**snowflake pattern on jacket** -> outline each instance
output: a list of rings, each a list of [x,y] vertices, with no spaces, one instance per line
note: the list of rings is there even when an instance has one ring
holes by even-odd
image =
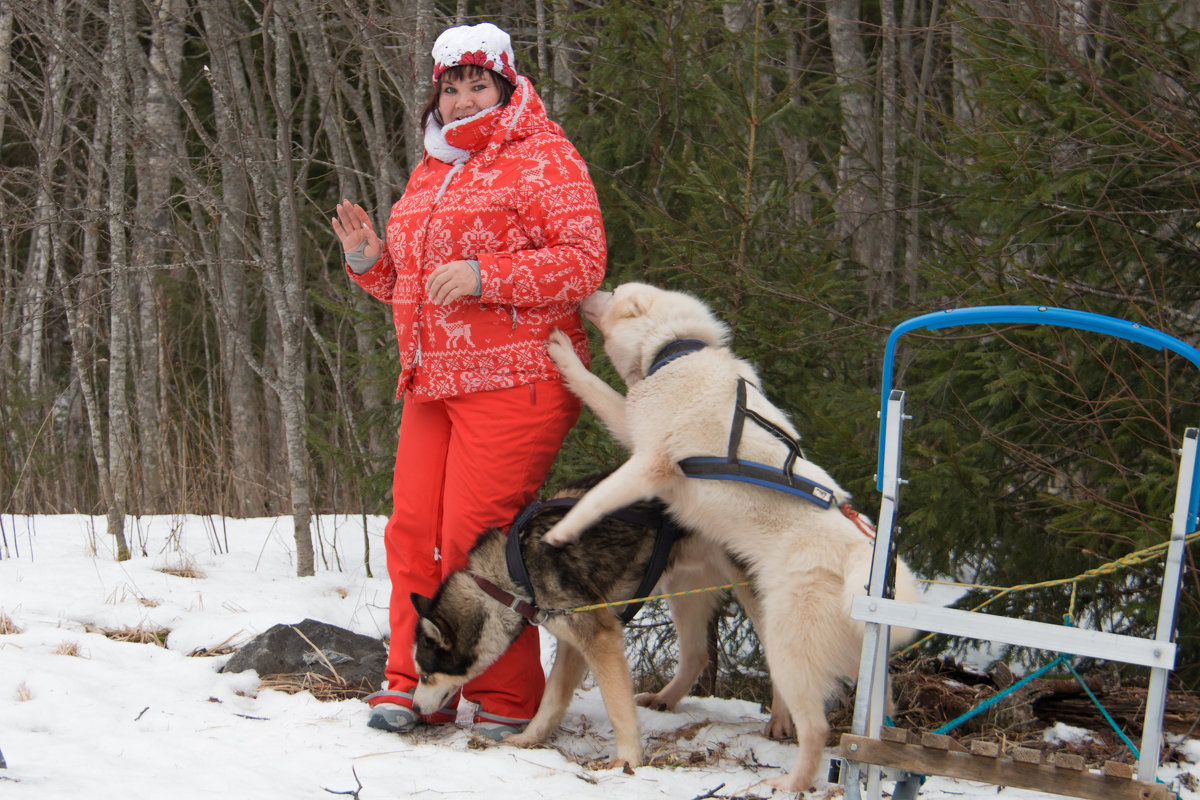
[[[544,350],[549,333],[556,327],[569,334],[581,359],[589,363],[587,341],[578,309],[579,302],[598,288],[605,274],[606,244],[597,196],[583,161],[558,124],[547,118],[541,99],[523,75],[508,105],[445,127],[446,142],[471,154],[461,166],[444,162],[426,154],[410,177],[404,195],[391,209],[381,259],[363,275],[346,272],[372,296],[391,304],[401,363],[397,397],[407,390],[422,398],[440,398],[561,378]],[[480,265],[482,294],[439,306],[429,302],[424,285],[430,273],[441,264],[460,259],[476,259]]]

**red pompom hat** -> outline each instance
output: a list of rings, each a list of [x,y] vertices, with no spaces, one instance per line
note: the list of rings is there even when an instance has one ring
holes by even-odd
[[[436,82],[444,70],[454,66],[473,65],[496,73],[515,86],[517,81],[514,55],[509,34],[492,23],[459,26],[448,28],[439,35],[432,48],[433,66],[433,81]]]

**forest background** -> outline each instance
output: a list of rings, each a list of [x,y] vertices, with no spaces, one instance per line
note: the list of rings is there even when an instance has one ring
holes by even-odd
[[[313,513],[387,514],[399,405],[394,396],[397,361],[389,311],[347,280],[329,220],[341,197],[363,203],[381,228],[422,148],[416,117],[429,89],[431,41],[446,24],[491,19],[512,33],[520,71],[529,75],[588,163],[600,195],[610,247],[607,286],[632,278],[699,294],[734,328],[736,351],[757,365],[773,400],[793,415],[809,458],[827,468],[873,514],[883,342],[894,325],[921,312],[988,304],[1042,304],[1112,314],[1200,344],[1200,4],[1195,0],[825,0],[821,2],[506,0],[501,3],[311,0],[2,0],[0,29],[0,514],[103,514],[124,558],[128,516],[169,513],[292,517],[301,577],[325,558],[310,527]],[[921,575],[1001,587],[1071,578],[1167,539],[1183,431],[1200,420],[1200,383],[1186,360],[1112,339],[1055,328],[1014,326],[907,338],[897,357],[897,382],[908,394],[900,551]],[[1001,595],[970,588],[959,603],[1061,623],[1064,614],[1107,629],[1152,635],[1161,573],[1154,559],[1109,576]],[[586,412],[558,458],[550,484],[617,465],[623,455]],[[1176,688],[1193,688],[1200,672],[1200,583],[1191,569],[1182,591]],[[615,382],[596,341],[596,369]]]

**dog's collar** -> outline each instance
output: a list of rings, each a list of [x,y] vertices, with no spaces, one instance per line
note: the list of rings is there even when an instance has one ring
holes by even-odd
[[[707,343],[694,339],[684,339],[670,342],[658,351],[646,373],[647,377],[671,362],[679,358],[707,347]]]
[[[535,625],[541,625],[549,617],[550,613],[501,588],[485,578],[474,573],[469,573],[473,580],[484,592],[522,617],[529,623]]]

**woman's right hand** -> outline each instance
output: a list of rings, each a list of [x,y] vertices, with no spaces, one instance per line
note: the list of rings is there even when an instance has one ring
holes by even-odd
[[[344,199],[337,207],[337,216],[332,219],[332,229],[339,239],[344,252],[354,252],[364,245],[363,256],[372,262],[378,258],[382,248],[382,242],[374,231],[370,218],[363,208]]]

